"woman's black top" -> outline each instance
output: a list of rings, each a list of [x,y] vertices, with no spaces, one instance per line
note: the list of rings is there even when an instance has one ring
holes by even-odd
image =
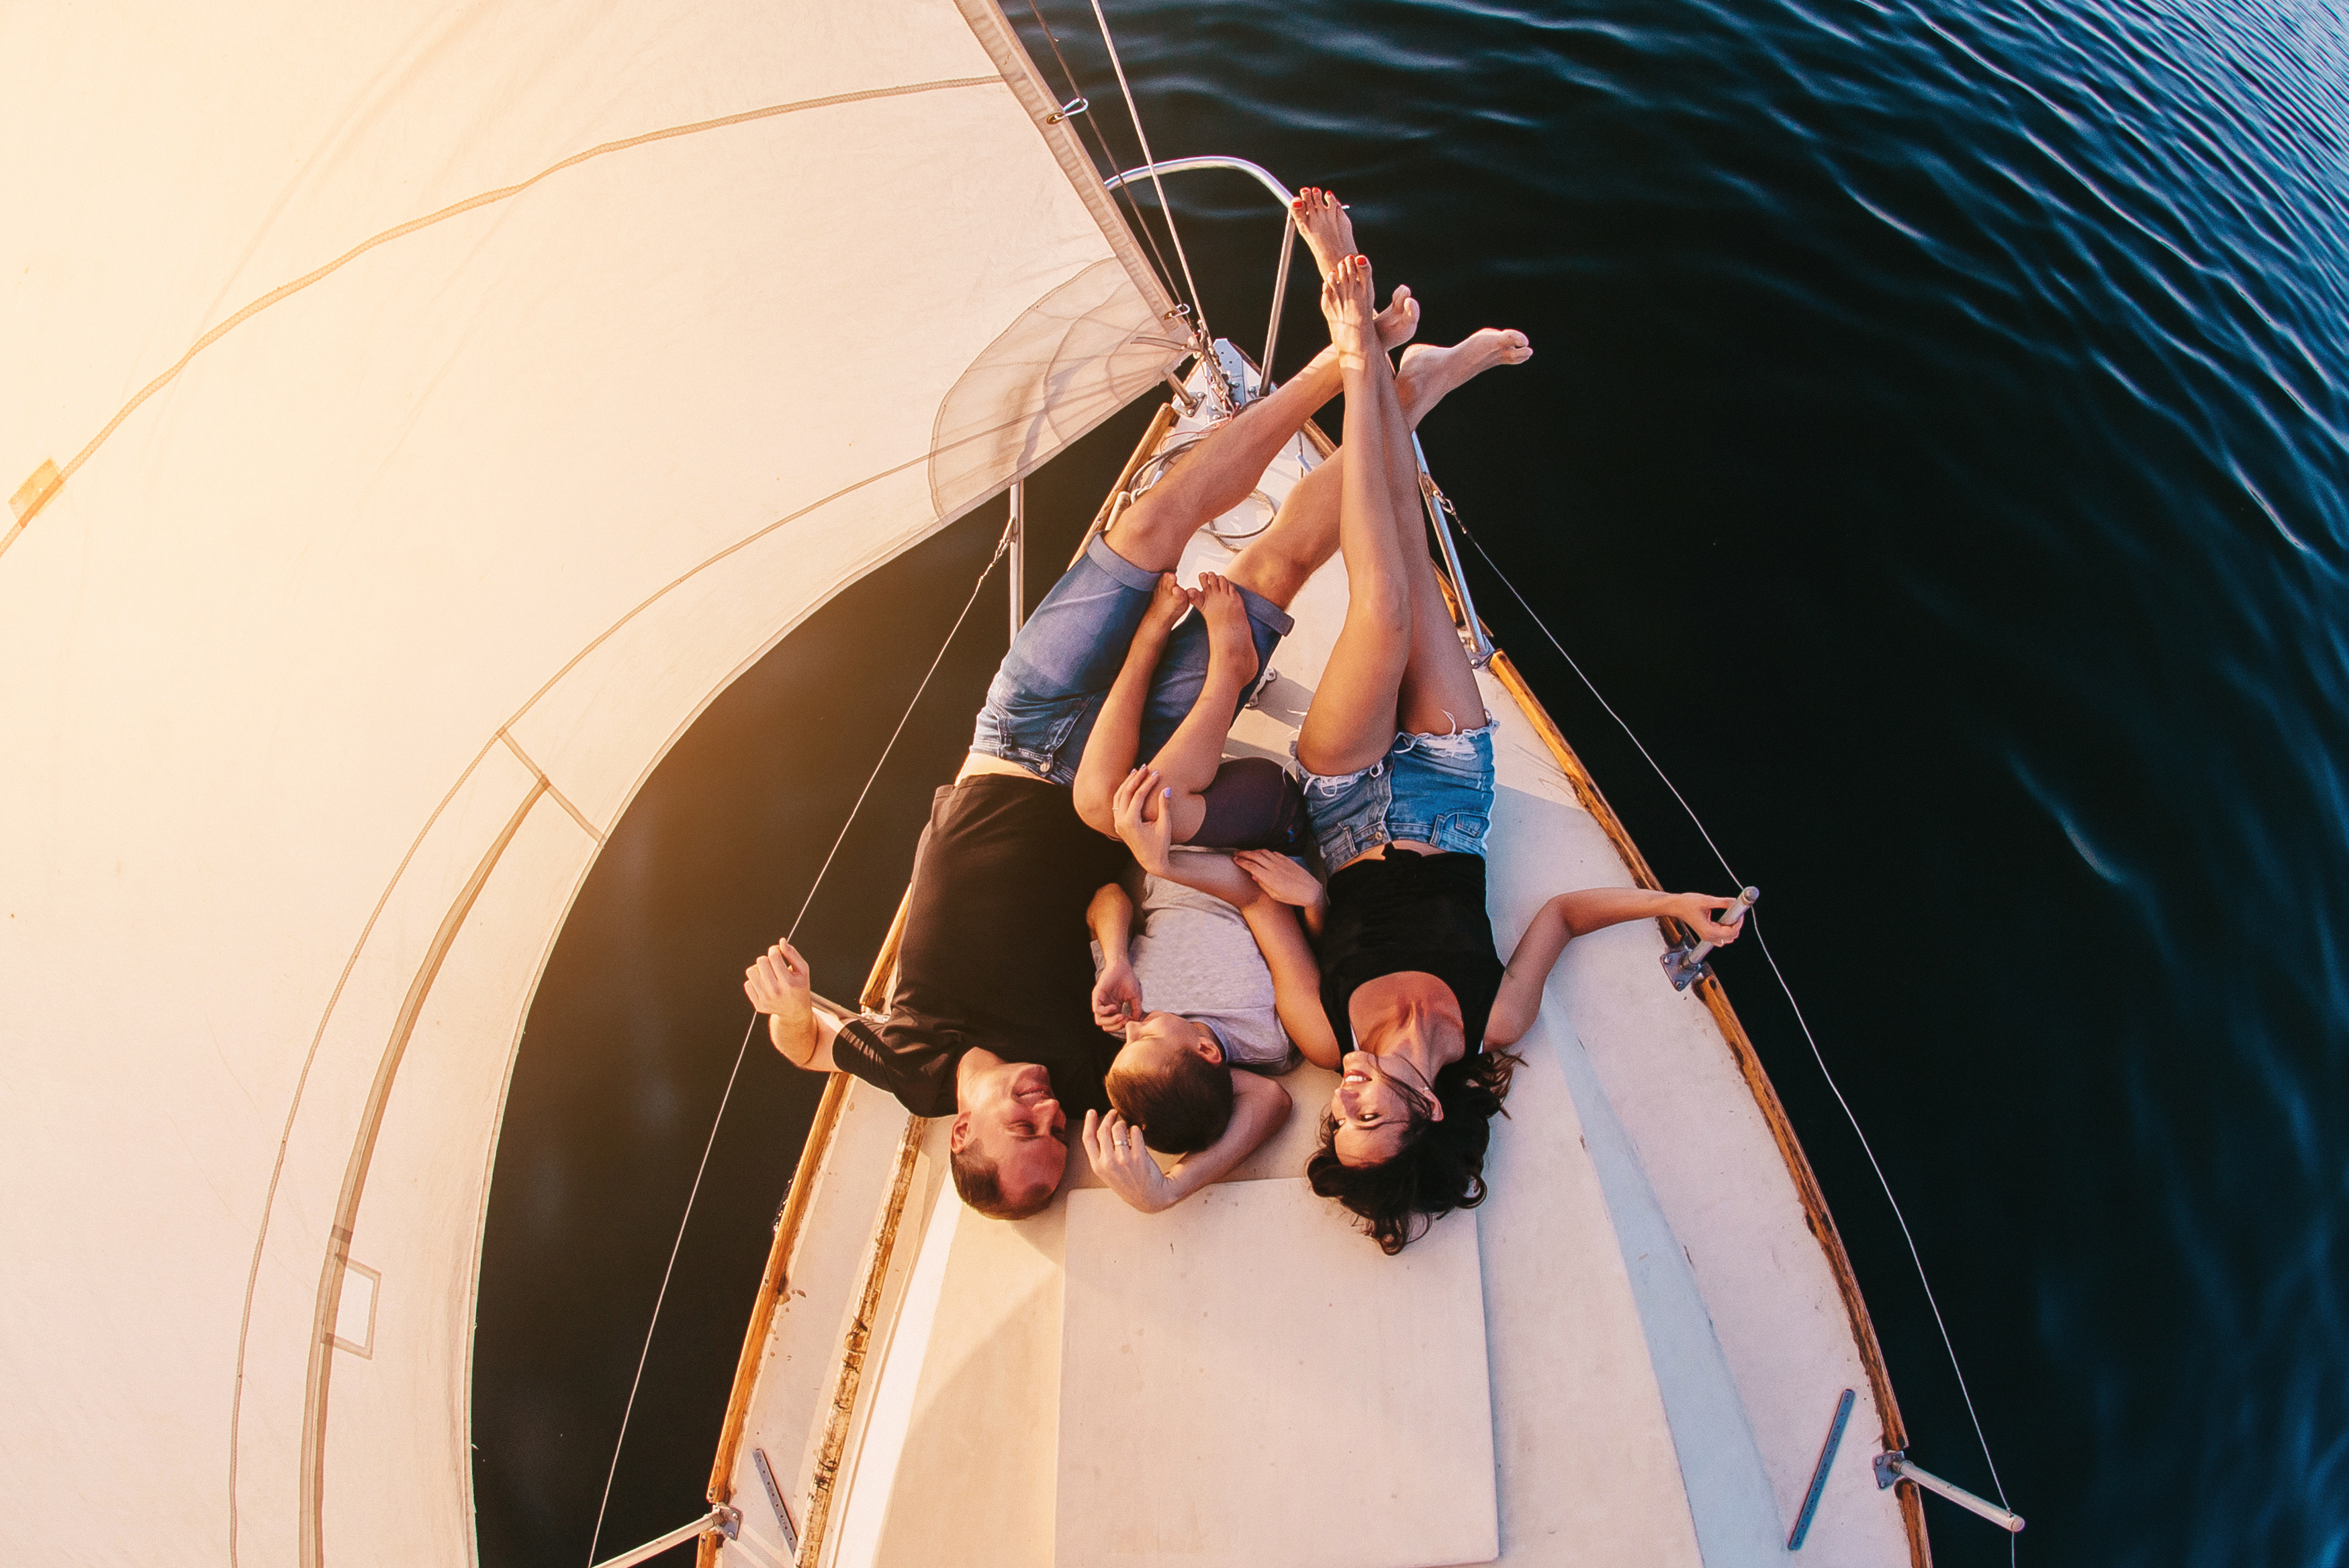
[[[1378,977],[1405,970],[1432,974],[1451,989],[1463,1013],[1466,1049],[1479,1051],[1506,967],[1497,956],[1485,904],[1485,866],[1482,856],[1464,853],[1418,854],[1389,846],[1379,855],[1361,860],[1337,872],[1329,882],[1329,907],[1319,948],[1322,1001],[1333,1032],[1350,1048],[1350,997],[1358,987]]]

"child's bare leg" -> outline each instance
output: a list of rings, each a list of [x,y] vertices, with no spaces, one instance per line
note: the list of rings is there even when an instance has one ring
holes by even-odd
[[[1195,839],[1205,817],[1204,795],[1221,766],[1223,750],[1241,696],[1258,671],[1258,662],[1247,608],[1237,590],[1225,578],[1203,573],[1197,592],[1199,610],[1208,627],[1211,656],[1203,686],[1190,711],[1149,765],[1159,773],[1172,811],[1172,838],[1178,843]]]
[[[1072,782],[1073,802],[1081,820],[1100,831],[1115,837],[1112,800],[1116,789],[1134,765],[1152,677],[1174,627],[1193,601],[1168,573],[1160,581],[1091,733]]]

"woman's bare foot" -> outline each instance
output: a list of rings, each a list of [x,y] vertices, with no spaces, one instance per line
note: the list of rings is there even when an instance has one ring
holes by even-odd
[[[1354,255],[1339,258],[1321,290],[1321,309],[1330,327],[1332,346],[1339,351],[1341,369],[1350,357],[1358,366],[1365,363],[1371,353],[1381,353],[1374,325],[1374,298],[1371,265],[1366,256]]]
[[[1256,676],[1258,662],[1246,604],[1237,588],[1227,580],[1213,573],[1202,573],[1196,592],[1198,606],[1208,628],[1210,647],[1210,678],[1230,671],[1243,686]]]
[[[1522,364],[1534,353],[1525,334],[1512,329],[1485,328],[1449,346],[1413,346],[1403,350],[1397,371],[1397,391],[1407,420],[1414,425],[1445,395],[1482,372],[1498,366]]]
[[[1334,193],[1319,188],[1303,188],[1292,204],[1292,214],[1324,280],[1341,259],[1357,253],[1350,219]]]

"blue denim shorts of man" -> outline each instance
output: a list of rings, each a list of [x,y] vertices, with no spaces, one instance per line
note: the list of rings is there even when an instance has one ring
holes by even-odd
[[[1394,840],[1416,841],[1447,852],[1483,853],[1495,793],[1492,721],[1489,717],[1481,727],[1441,735],[1399,733],[1390,752],[1369,769],[1342,776],[1302,775],[1306,809],[1325,868],[1331,873],[1361,855]]]
[[[976,724],[971,750],[1022,765],[1061,785],[1071,784],[1091,730],[1154,595],[1159,574],[1128,563],[1099,535],[1027,619],[994,677]],[[1204,685],[1211,653],[1205,620],[1195,612],[1177,625],[1155,669],[1141,727],[1138,758],[1145,762],[1158,751],[1187,716]],[[1287,614],[1251,590],[1239,588],[1251,624],[1260,674],[1276,645],[1295,624]]]

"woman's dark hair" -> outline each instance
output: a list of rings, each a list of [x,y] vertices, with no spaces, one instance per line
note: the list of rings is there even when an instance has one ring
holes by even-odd
[[[1405,1092],[1413,1103],[1398,1153],[1378,1165],[1350,1167],[1341,1163],[1333,1149],[1337,1122],[1325,1114],[1319,1148],[1309,1161],[1306,1173],[1315,1193],[1338,1201],[1361,1222],[1360,1228],[1392,1256],[1423,1233],[1432,1222],[1456,1208],[1474,1208],[1488,1195],[1483,1174],[1493,1115],[1506,1113],[1503,1102],[1521,1057],[1506,1051],[1487,1049],[1445,1066],[1436,1073],[1433,1086],[1445,1115],[1435,1120],[1423,1096]]]

